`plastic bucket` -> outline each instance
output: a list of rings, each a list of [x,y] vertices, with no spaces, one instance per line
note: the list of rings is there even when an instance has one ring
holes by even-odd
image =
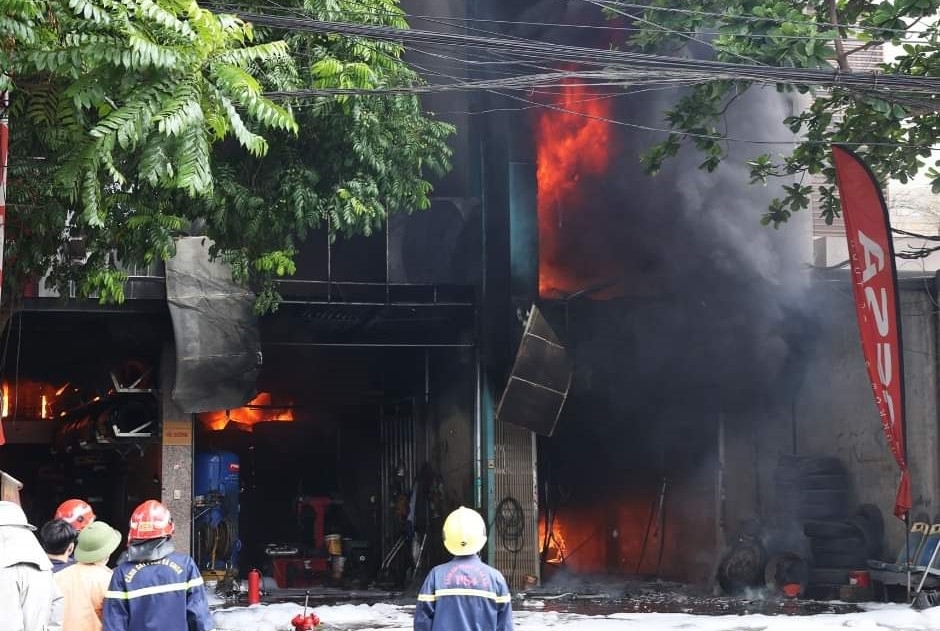
[[[855,585],[862,588],[866,588],[870,586],[870,575],[868,571],[851,571],[849,574],[849,585]]]
[[[325,537],[325,543],[328,554],[332,556],[338,556],[342,554],[342,542],[341,535],[337,534],[330,534]]]

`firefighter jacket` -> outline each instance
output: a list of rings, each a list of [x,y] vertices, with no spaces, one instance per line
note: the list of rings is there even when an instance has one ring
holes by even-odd
[[[50,631],[62,627],[63,598],[53,579],[51,563],[31,530],[16,526],[0,526],[0,631]]]
[[[433,568],[425,580],[418,596],[414,620],[414,631],[513,631],[512,619],[511,598],[505,578],[499,571],[481,561],[477,555],[456,557],[451,561]]]
[[[104,600],[103,615],[103,631],[211,631],[214,626],[208,606],[203,580],[196,564],[188,555],[171,551],[173,547],[166,542],[169,553],[148,555],[153,558],[142,558],[131,550],[127,560],[121,563],[114,571]]]

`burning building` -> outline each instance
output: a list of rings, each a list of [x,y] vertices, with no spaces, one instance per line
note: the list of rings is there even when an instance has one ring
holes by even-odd
[[[181,255],[160,272],[136,277],[126,306],[105,310],[37,294],[7,330],[0,467],[25,482],[24,502],[33,521],[42,522],[59,498],[84,495],[107,520],[122,525],[136,500],[160,496],[175,514],[180,548],[188,545],[207,574],[258,566],[283,587],[401,585],[445,556],[438,534],[446,512],[462,503],[479,508],[493,528],[485,556],[505,572],[514,589],[573,576],[648,576],[710,584],[725,550],[749,520],[774,520],[774,469],[781,454],[836,455],[849,465],[853,502],[879,502],[894,490],[882,478],[891,462],[876,448],[878,426],[854,337],[848,284],[835,278],[811,285],[805,267],[811,243],[800,218],[778,233],[759,226],[757,217],[775,191],[748,186],[743,163],[752,147],[732,143],[729,160],[717,174],[702,173],[693,153],[683,153],[654,180],[641,173],[638,156],[654,140],[669,97],[567,84],[531,96],[531,109],[495,93],[428,96],[428,106],[456,122],[455,171],[438,184],[430,211],[392,218],[384,234],[333,242],[323,233],[312,234],[301,251],[297,275],[279,286],[285,300],[276,313],[256,319],[243,289],[222,283],[226,271],[210,266],[199,239],[181,240]],[[545,26],[551,24],[607,25],[588,3],[475,3],[414,2],[411,13],[485,19],[508,35],[601,46],[596,34],[611,31]],[[769,144],[787,138],[778,123],[790,105],[774,94],[756,93],[738,104],[730,135]],[[920,286],[905,285],[909,325],[923,348],[935,347],[934,285]],[[921,419],[936,418],[936,353],[912,356]],[[912,457],[915,476],[937,481],[936,423],[923,423]],[[211,279],[224,287],[224,308],[197,304],[206,296],[181,278]],[[922,506],[939,490],[924,486]]]

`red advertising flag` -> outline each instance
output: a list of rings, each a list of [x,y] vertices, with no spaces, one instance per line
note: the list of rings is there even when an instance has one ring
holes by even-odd
[[[887,208],[875,177],[857,155],[842,146],[833,146],[833,158],[849,250],[856,310],[864,356],[887,443],[900,469],[901,478],[893,512],[899,518],[904,516],[912,506],[911,493],[905,446],[904,415],[905,410],[900,318],[893,244]]]

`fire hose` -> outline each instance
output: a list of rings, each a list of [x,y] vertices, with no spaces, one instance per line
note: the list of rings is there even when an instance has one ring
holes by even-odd
[[[198,533],[199,549],[198,558],[203,561],[208,560],[204,567],[210,569],[215,569],[217,559],[224,559],[227,563],[233,552],[235,543],[233,525],[227,520],[223,520],[214,526],[207,523],[200,526]]]

